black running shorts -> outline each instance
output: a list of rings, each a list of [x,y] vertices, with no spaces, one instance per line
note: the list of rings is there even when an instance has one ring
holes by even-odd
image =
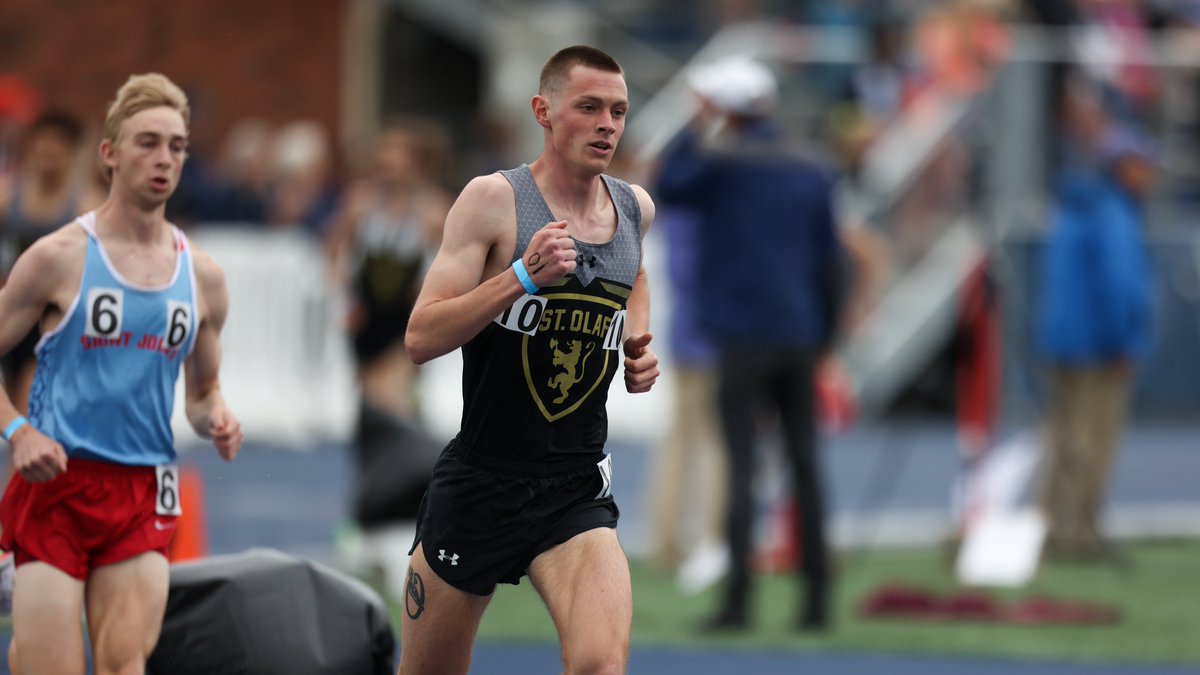
[[[452,441],[438,460],[419,511],[416,536],[410,554],[422,542],[425,559],[436,575],[458,589],[481,596],[491,594],[498,583],[517,584],[537,556],[583,532],[602,527],[615,528],[620,514],[610,492],[610,458],[563,475],[544,477],[527,477],[481,468],[462,459]]]

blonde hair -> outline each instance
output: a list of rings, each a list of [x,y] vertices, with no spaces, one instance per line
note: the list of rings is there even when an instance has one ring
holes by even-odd
[[[187,97],[183,90],[162,74],[154,73],[132,75],[118,91],[115,99],[108,108],[103,131],[103,139],[116,143],[122,123],[143,110],[163,106],[172,108],[180,112],[186,127],[190,119],[190,110]]]

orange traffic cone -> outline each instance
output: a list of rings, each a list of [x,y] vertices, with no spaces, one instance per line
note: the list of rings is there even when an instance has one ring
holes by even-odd
[[[204,505],[202,473],[192,465],[182,465],[180,469],[180,493],[182,512],[177,519],[174,536],[168,548],[168,560],[173,563],[202,558],[208,556],[207,533]]]

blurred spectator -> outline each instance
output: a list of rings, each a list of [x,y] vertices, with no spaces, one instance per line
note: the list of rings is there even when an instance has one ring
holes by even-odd
[[[929,83],[959,95],[970,96],[982,91],[990,81],[998,64],[1002,63],[1011,46],[1007,27],[1003,21],[1007,3],[997,0],[953,0],[946,3],[939,3],[921,16],[914,29],[917,49]]]
[[[877,21],[869,26],[868,31],[870,48],[868,61],[857,68],[852,77],[852,98],[871,121],[878,125],[887,124],[895,118],[912,96],[913,75],[911,66],[905,60],[906,27],[898,22]]]
[[[346,322],[356,364],[361,397],[353,443],[355,470],[353,515],[361,535],[343,538],[342,552],[361,574],[382,571],[386,589],[395,598],[402,597],[419,507],[443,444],[433,441],[420,427],[416,367],[404,346],[404,334],[428,260],[438,245],[451,198],[441,186],[450,139],[442,126],[432,121],[408,120],[387,125],[373,142],[369,156],[350,159],[351,164],[364,164],[360,175],[347,186],[343,200],[329,227],[326,244],[335,281],[345,289],[351,303]]]
[[[1143,241],[1141,203],[1151,188],[1155,174],[1153,154],[1147,143],[1130,130],[1103,119],[1094,105],[1076,98],[1066,125],[1080,149],[1059,177],[1049,236],[1043,260],[1039,293],[1038,340],[1041,353],[1049,364],[1049,388],[1046,414],[1048,451],[1042,501],[1048,520],[1047,553],[1094,558],[1108,553],[1099,529],[1099,514],[1104,503],[1116,447],[1123,433],[1136,364],[1144,358],[1150,345],[1152,285],[1151,274]]]
[[[41,97],[38,91],[29,85],[17,75],[0,73],[0,188],[6,184],[15,170],[18,162],[18,148],[23,130],[36,116],[41,105]]]
[[[266,200],[271,178],[271,126],[260,118],[247,118],[238,121],[230,128],[222,142],[216,161],[216,173],[217,189],[210,202],[201,205],[204,220],[231,222],[262,223],[266,220]]]
[[[840,265],[833,213],[831,181],[769,119],[779,98],[775,78],[761,63],[735,59],[699,67],[690,73],[690,81],[701,100],[695,126],[684,131],[665,155],[657,188],[663,204],[692,208],[700,217],[700,320],[719,346],[718,401],[730,465],[727,535],[730,548],[730,574],[721,609],[704,624],[711,630],[739,630],[749,626],[751,544],[755,506],[753,486],[757,423],[762,412],[777,413],[790,466],[792,488],[800,510],[797,537],[802,543],[802,568],[808,588],[796,622],[803,629],[825,628],[831,580],[824,531],[824,509],[817,464],[814,394],[814,366],[830,346],[839,305]]]
[[[370,172],[347,189],[346,198],[333,220],[327,243],[336,274],[349,286],[354,305],[349,324],[365,403],[394,417],[411,420],[416,415],[415,366],[404,350],[404,335],[428,257],[441,240],[441,229],[451,200],[434,178],[438,156],[436,140],[446,133],[433,123],[409,123],[390,125],[378,139]]]
[[[304,120],[286,124],[276,132],[272,141],[271,181],[266,206],[266,222],[272,226],[298,227],[312,236],[323,236],[323,230],[336,209],[338,195],[332,179],[333,170],[329,139],[326,130],[315,122]]]
[[[18,165],[11,182],[0,189],[0,277],[6,277],[17,257],[39,238],[69,223],[77,216],[98,206],[105,197],[90,180],[91,153],[82,153],[86,130],[77,118],[62,112],[49,111],[38,116],[27,129],[21,142]],[[26,412],[27,400],[35,366],[34,347],[40,335],[36,327],[2,360],[4,384],[9,397],[22,413]]]
[[[699,218],[686,208],[659,208],[656,227],[666,237],[667,275],[672,295],[669,345],[673,360],[674,405],[669,429],[655,456],[653,480],[647,484],[652,516],[652,549],[655,562],[668,570],[679,569],[679,583],[688,592],[698,591],[723,575],[728,566],[728,554],[723,531],[727,472],[725,451],[716,419],[716,348],[699,324],[701,272],[699,261]],[[698,514],[696,523],[689,523],[685,515]],[[690,485],[694,488],[685,492],[683,485]]]

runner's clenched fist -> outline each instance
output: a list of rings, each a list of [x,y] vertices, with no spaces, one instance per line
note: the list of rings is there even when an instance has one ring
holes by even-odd
[[[523,264],[534,284],[539,288],[555,282],[574,271],[576,266],[576,253],[573,240],[567,231],[567,221],[563,220],[550,223],[534,234],[522,258]]]

